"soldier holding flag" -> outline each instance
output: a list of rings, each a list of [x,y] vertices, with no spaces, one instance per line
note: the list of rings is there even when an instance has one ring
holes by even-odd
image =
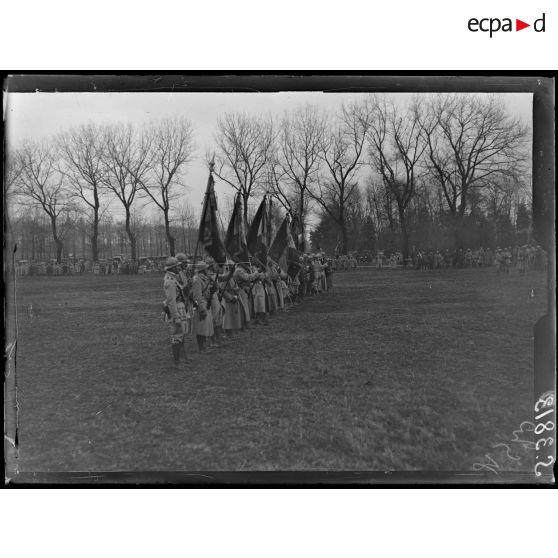
[[[267,209],[267,198],[265,195],[257,211],[246,238],[248,251],[251,253],[258,267],[258,271],[253,283],[252,290],[255,319],[255,323],[262,323],[268,326],[268,320],[266,312],[266,296],[267,298],[266,285],[267,278],[266,271],[266,266],[268,255],[267,240],[269,233],[268,221],[269,217]]]
[[[234,278],[234,262],[231,260],[227,260],[228,274],[223,286],[221,290],[221,294],[224,305],[224,310],[223,329],[226,335],[232,337],[236,331],[240,330],[242,326],[242,308],[239,299],[240,290]]]
[[[210,352],[208,345],[208,339],[214,334],[213,323],[213,319],[211,311],[211,281],[207,274],[208,266],[205,262],[195,263],[195,274],[193,280],[192,293],[194,309],[193,328],[193,332],[196,337],[199,352],[203,354]]]
[[[203,261],[195,264],[195,273],[192,284],[192,295],[195,309],[193,323],[193,331],[197,339],[199,353],[208,353],[208,340],[214,333],[213,315],[211,310],[212,300],[218,288],[218,277],[214,276],[212,281],[208,276],[208,264]],[[209,174],[198,234],[197,252],[200,247],[219,264],[226,261],[226,254],[224,246],[220,238],[217,217],[217,203],[214,188],[213,169],[214,165],[213,160],[209,166]]]

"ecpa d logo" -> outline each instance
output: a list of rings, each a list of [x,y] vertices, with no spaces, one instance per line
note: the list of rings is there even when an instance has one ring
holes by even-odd
[[[471,18],[468,22],[468,30],[472,32],[488,32],[491,39],[493,34],[499,32],[507,32],[520,31],[531,26],[531,24],[516,18],[515,21],[515,29],[512,22],[512,18]],[[534,21],[532,27],[535,32],[545,32],[545,12],[542,16]]]

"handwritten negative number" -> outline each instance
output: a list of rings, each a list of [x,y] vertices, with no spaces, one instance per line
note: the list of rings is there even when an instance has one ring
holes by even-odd
[[[539,466],[543,467],[547,467],[552,465],[554,461],[554,457],[550,456],[549,455],[548,462],[549,463],[539,462],[535,465],[535,474],[537,477],[542,476],[542,473],[537,470]]]
[[[536,449],[537,451],[540,449],[541,445],[544,446],[552,446],[553,444],[553,438],[542,438],[538,440],[536,444]]]
[[[541,397],[537,402],[535,406],[535,412],[539,412],[541,408],[539,405],[542,405],[542,408],[549,406],[552,406],[554,402],[554,397],[553,395],[549,395],[545,398]]]
[[[545,430],[552,431],[554,428],[554,424],[552,421],[548,421],[545,423],[539,423],[534,430],[535,434],[539,435],[543,433]],[[538,429],[542,427],[540,430]]]

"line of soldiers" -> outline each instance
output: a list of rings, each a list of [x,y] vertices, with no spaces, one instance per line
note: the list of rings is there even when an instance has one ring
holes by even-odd
[[[181,253],[166,259],[164,282],[165,299],[163,306],[166,317],[171,326],[171,340],[172,354],[175,366],[179,366],[182,357],[186,365],[190,362],[186,354],[185,343],[187,334],[193,334],[196,338],[199,354],[209,354],[213,347],[219,347],[228,342],[239,331],[249,329],[254,324],[270,325],[268,316],[285,309],[286,300],[289,296],[287,284],[288,276],[277,266],[271,263],[265,268],[261,266],[254,267],[249,263],[235,263],[229,260],[224,265],[220,265],[209,259],[194,264],[185,254]]]
[[[238,332],[249,329],[255,325],[269,326],[269,317],[278,312],[287,311],[288,305],[300,303],[306,295],[315,295],[332,289],[332,272],[327,258],[321,254],[304,255],[296,273],[291,277],[277,265],[270,261],[267,266],[253,265],[248,262],[235,263],[230,260],[220,265],[210,258],[197,263],[183,253],[179,253],[174,257],[167,258],[165,264],[163,313],[170,326],[172,355],[175,367],[179,367],[182,360],[186,365],[190,364],[185,345],[187,336],[191,334],[195,336],[199,354],[207,354],[229,342]]]
[[[412,248],[410,257],[405,260],[401,252],[394,252],[390,257],[386,259],[383,251],[378,251],[376,265],[378,269],[382,269],[386,264],[390,267],[395,268],[401,266],[406,269],[415,269],[419,270],[434,269],[496,267],[497,273],[508,273],[510,268],[517,267],[520,274],[524,274],[527,269],[542,270],[546,269],[546,252],[539,246],[526,245],[520,246],[497,248],[493,251],[490,247],[485,250],[482,246],[476,250],[460,248],[451,252],[448,248],[443,252],[439,250],[425,250]]]

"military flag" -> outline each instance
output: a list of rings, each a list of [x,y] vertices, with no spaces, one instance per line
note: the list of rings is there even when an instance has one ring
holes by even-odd
[[[269,258],[277,264],[285,272],[294,279],[300,268],[300,257],[291,233],[288,217],[285,217],[275,236],[268,253]]]
[[[274,228],[273,225],[272,202],[272,199],[270,198],[268,202],[268,209],[267,232],[267,246],[270,247],[273,239]]]
[[[257,261],[265,266],[267,262],[268,243],[267,242],[268,227],[267,222],[269,218],[267,211],[267,200],[265,195],[257,211],[246,237],[248,251],[255,257]]]
[[[204,201],[198,236],[198,248],[202,248],[219,263],[225,263],[226,259],[226,252],[219,233],[219,227],[217,217],[217,203],[214,190],[214,181],[212,171],[214,166],[210,163],[210,171]]]
[[[242,199],[239,193],[237,194],[235,200],[233,211],[225,237],[225,247],[227,252],[234,262],[248,262],[248,251],[246,241],[242,211]]]
[[[303,236],[302,225],[300,218],[295,214],[292,221],[291,226],[291,232],[296,248],[300,253],[304,253],[305,249],[304,234]]]
[[[271,244],[268,254],[269,258],[280,267],[283,271],[287,272],[287,259],[288,237],[288,230],[289,226],[287,217],[285,217],[278,230]]]

